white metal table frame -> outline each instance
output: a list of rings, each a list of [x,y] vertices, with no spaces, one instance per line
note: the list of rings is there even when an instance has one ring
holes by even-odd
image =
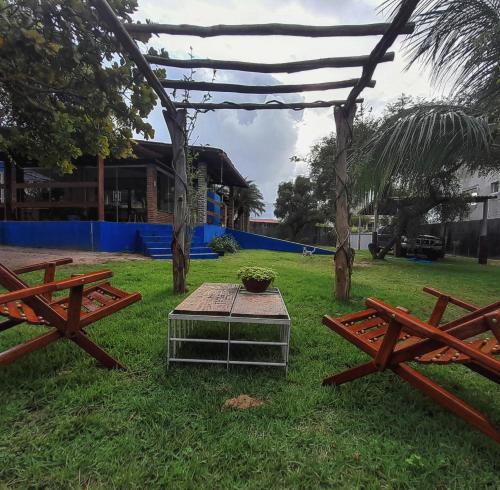
[[[228,370],[230,365],[248,365],[281,367],[285,368],[285,375],[288,371],[289,350],[291,331],[291,320],[279,288],[272,288],[267,292],[259,294],[278,294],[287,312],[286,317],[280,318],[245,316],[198,314],[175,313],[173,309],[168,316],[167,367],[173,362],[184,363],[198,363],[225,364]],[[231,359],[231,345],[264,345],[281,347],[282,362],[252,361],[240,361]],[[231,339],[231,324],[246,324],[251,325],[258,324],[279,326],[280,342],[267,341],[241,340]],[[183,342],[198,343],[206,343],[227,344],[227,359],[183,358],[176,357]],[[228,324],[227,333],[227,339],[189,338],[195,327],[195,322],[216,322]],[[245,294],[245,290],[241,287],[237,294]]]

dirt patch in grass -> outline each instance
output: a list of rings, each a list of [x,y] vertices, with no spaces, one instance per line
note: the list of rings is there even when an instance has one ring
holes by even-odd
[[[89,252],[91,251],[55,249],[45,249],[22,247],[0,246],[0,261],[9,268],[16,268],[31,264],[55,260],[60,258],[71,257],[74,264],[97,264],[115,261],[129,261],[144,260],[148,258],[137,254],[121,253]]]
[[[242,394],[235,398],[229,399],[224,402],[224,408],[240,410],[243,410],[256,407],[263,405],[263,401],[252,397],[248,395]]]

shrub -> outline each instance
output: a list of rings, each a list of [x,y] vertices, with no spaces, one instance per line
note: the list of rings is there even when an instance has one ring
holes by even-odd
[[[239,248],[238,242],[230,235],[223,235],[215,237],[209,244],[209,246],[215,253],[221,253],[225,252],[232,253],[238,252]]]
[[[278,277],[278,273],[272,269],[268,268],[252,266],[247,266],[239,269],[237,274],[240,279],[243,280],[253,279],[259,281],[272,281]]]

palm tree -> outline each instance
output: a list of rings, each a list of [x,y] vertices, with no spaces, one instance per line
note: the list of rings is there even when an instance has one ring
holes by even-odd
[[[497,142],[500,128],[500,18],[500,0],[422,0],[416,13],[416,31],[406,39],[406,49],[410,57],[408,67],[418,61],[431,68],[433,82],[444,83],[454,76],[451,99],[438,102],[413,104],[388,117],[362,151],[367,156],[371,166],[369,177],[373,183],[372,190],[382,197],[389,183],[400,180],[409,182],[423,175],[446,170],[456,172],[460,167],[472,170],[489,170],[498,165],[500,148]],[[388,0],[382,6],[397,9],[403,0]]]
[[[235,188],[233,193],[234,207],[234,223],[232,227],[239,229],[243,231],[248,231],[249,222],[249,218],[251,214],[261,215],[266,209],[262,194],[256,184],[251,180],[245,179],[249,187],[243,188]]]

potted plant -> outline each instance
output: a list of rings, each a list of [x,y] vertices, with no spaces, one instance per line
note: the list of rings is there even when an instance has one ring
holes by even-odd
[[[238,276],[242,281],[247,291],[257,293],[264,292],[271,284],[278,275],[273,269],[261,267],[248,266],[239,269]]]

